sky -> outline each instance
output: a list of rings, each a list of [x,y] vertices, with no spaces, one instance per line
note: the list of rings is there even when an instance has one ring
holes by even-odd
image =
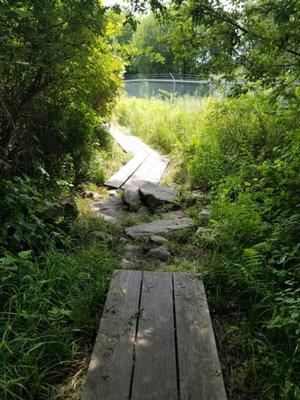
[[[117,4],[119,4],[121,6],[127,2],[124,0],[104,0],[104,6],[111,6]]]
[[[111,6],[117,4],[121,6],[127,3],[127,1],[125,0],[104,0],[104,6]],[[229,0],[221,0],[221,2],[225,6],[225,10],[227,8],[230,8],[230,5],[231,1]]]

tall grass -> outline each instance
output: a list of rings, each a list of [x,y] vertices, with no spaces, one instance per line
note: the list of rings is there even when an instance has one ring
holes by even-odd
[[[190,97],[184,98],[176,98],[173,100],[160,100],[153,98],[146,99],[130,98],[122,98],[118,103],[115,110],[115,117],[118,123],[129,128],[135,134],[139,136],[158,150],[165,154],[169,154],[175,151],[194,136],[201,133],[201,111],[203,108],[203,100]]]
[[[118,248],[111,249],[106,243],[99,243],[87,239],[89,231],[95,229],[108,229],[100,219],[74,223],[61,251],[50,243],[40,256],[32,256],[30,252],[23,251],[16,255],[6,252],[0,260],[1,273],[0,294],[1,309],[0,318],[1,333],[0,398],[4,400],[27,399],[50,399],[58,398],[58,388],[73,374],[78,373],[78,369],[82,368],[82,359],[88,355],[92,346],[92,342],[98,329],[101,312],[112,271],[118,264]]]

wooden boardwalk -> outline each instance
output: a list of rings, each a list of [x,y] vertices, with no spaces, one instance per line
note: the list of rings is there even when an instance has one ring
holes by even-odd
[[[105,184],[110,187],[126,189],[127,188],[136,188],[146,181],[154,183],[158,183],[167,167],[169,160],[163,157],[144,143],[138,138],[134,136],[124,134],[121,130],[114,126],[110,127],[110,133],[119,145],[127,152],[132,154],[133,158],[110,178]]]
[[[225,400],[226,396],[203,283],[191,275],[180,273],[164,273],[140,271],[118,271],[112,280],[88,372],[82,400]]]

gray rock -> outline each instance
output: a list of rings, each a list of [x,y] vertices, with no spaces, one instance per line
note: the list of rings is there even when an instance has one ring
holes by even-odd
[[[128,236],[133,238],[141,236],[149,236],[158,235],[187,228],[193,225],[194,221],[190,218],[185,217],[181,218],[166,220],[160,220],[149,223],[142,224],[129,227],[125,229],[125,232]]]
[[[134,188],[129,188],[124,190],[124,202],[132,209],[137,209],[140,207],[141,203],[140,195],[139,194],[139,190]]]
[[[163,247],[159,247],[152,249],[147,253],[150,257],[155,258],[159,260],[164,262],[168,261],[171,257],[171,253],[166,249]]]
[[[156,235],[152,235],[150,238],[153,243],[158,244],[162,244],[167,242],[167,239],[161,236]]]
[[[133,269],[134,264],[130,261],[124,258],[121,261],[121,268],[127,270],[131,269],[132,267]]]
[[[211,210],[207,208],[204,208],[204,210],[203,208],[199,214],[201,217],[209,218],[211,214]]]
[[[107,221],[116,222],[123,216],[124,206],[122,201],[120,197],[118,196],[110,196],[104,200],[102,200],[93,204],[93,207],[96,212],[103,218]]]
[[[140,252],[140,247],[135,245],[127,244],[126,244],[124,248],[125,252],[125,258],[130,259],[130,258],[134,258],[138,256]]]
[[[163,204],[176,204],[176,188],[172,187],[163,186],[151,183],[152,182],[147,182],[138,187],[141,195],[142,201],[150,207],[154,208]]]
[[[94,232],[90,232],[88,236],[93,239],[98,239],[99,241],[103,241],[111,244],[115,243],[117,240],[118,239],[114,236],[105,232],[99,231],[92,231]]]

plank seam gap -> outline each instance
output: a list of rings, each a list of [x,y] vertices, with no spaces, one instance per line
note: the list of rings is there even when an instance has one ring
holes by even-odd
[[[174,332],[175,350],[175,354],[176,372],[177,392],[177,396],[178,400],[181,400],[180,381],[179,361],[178,346],[177,327],[176,311],[175,296],[174,278],[174,274],[172,274],[172,287],[173,307],[173,312],[174,328]]]
[[[119,188],[122,189],[123,187],[131,178],[144,163],[149,157],[147,156],[132,173],[133,174],[130,174],[126,180],[121,184]]]
[[[133,382],[135,366],[136,352],[137,336],[138,332],[140,315],[141,311],[140,307],[141,305],[142,292],[143,284],[143,272],[142,270],[140,287],[139,298],[137,314],[137,318],[135,334],[133,350],[132,363],[131,377],[130,381],[129,394],[129,400],[131,400],[132,396]]]

